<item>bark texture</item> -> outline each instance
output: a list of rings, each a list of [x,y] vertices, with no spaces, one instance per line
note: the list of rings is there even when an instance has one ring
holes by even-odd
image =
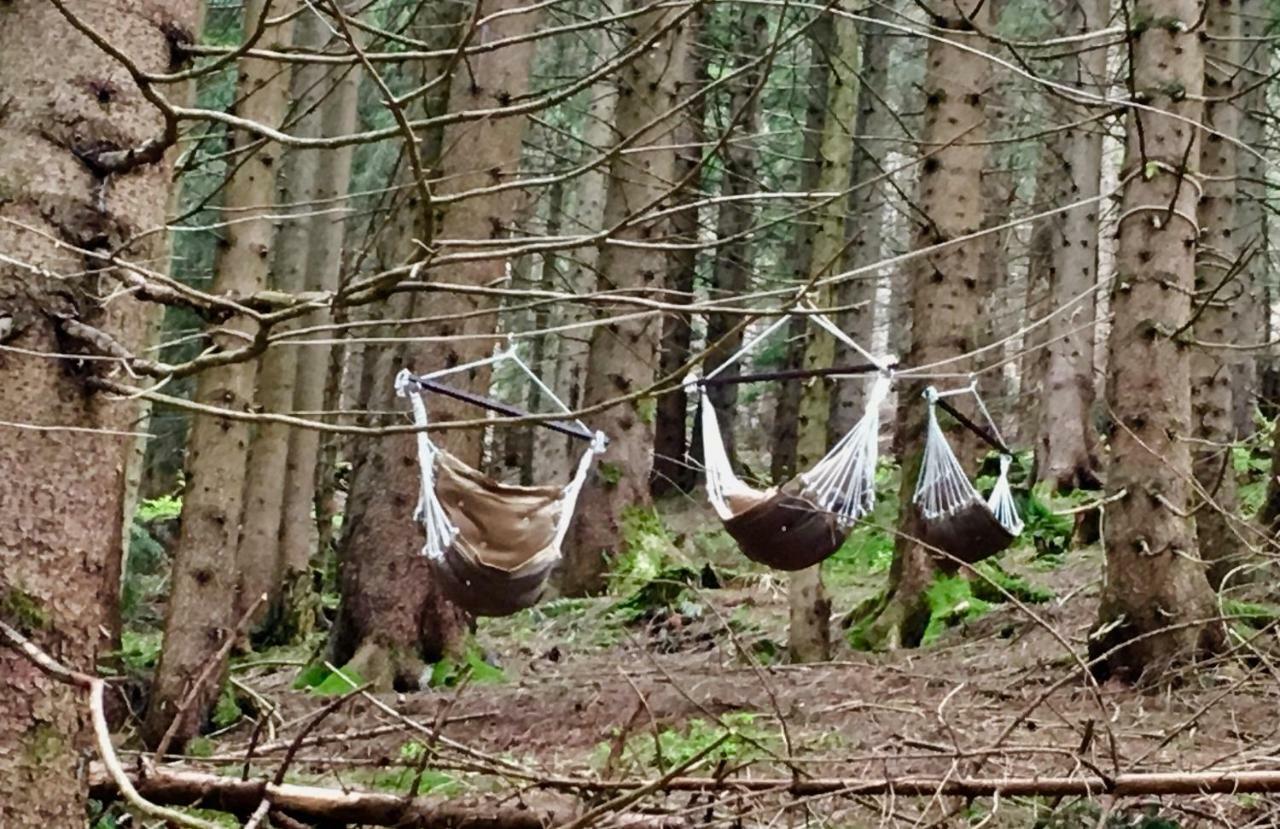
[[[934,23],[947,29],[945,41],[930,41],[926,61],[923,147],[935,152],[921,164],[917,198],[921,213],[914,240],[915,249],[928,248],[977,231],[983,224],[982,173],[986,155],[986,98],[990,85],[990,65],[982,56],[951,46],[953,42],[981,48],[983,41],[973,30],[986,30],[990,22],[991,6],[981,0],[968,0],[946,7],[946,14]],[[898,435],[902,450],[901,523],[887,592],[868,622],[865,635],[872,646],[890,648],[918,645],[930,616],[923,594],[933,578],[931,553],[911,539],[920,535],[911,501],[921,463],[926,409],[920,398],[925,383],[918,381],[899,384]],[[908,365],[929,365],[971,352],[980,343],[982,297],[977,278],[983,243],[976,240],[949,246],[915,260],[910,270],[912,294],[912,342],[905,361]],[[958,456],[971,469],[976,447],[972,439],[957,431],[948,436]],[[967,371],[972,365],[970,358],[950,362],[947,371]]]
[[[1048,249],[1048,309],[1061,309],[1044,328],[1045,350],[1039,365],[1043,371],[1035,446],[1037,481],[1048,482],[1054,490],[1099,489],[1097,441],[1093,420],[1095,378],[1093,374],[1095,301],[1089,292],[1097,286],[1100,203],[1091,203],[1066,211],[1045,222]],[[1071,203],[1097,196],[1100,188],[1103,128],[1098,122],[1078,123],[1096,112],[1093,108],[1073,105],[1054,98],[1054,111],[1060,123],[1072,124],[1054,139],[1048,171],[1057,178],[1059,203]],[[1106,48],[1065,55],[1059,75],[1061,83],[1094,95],[1106,90]],[[1070,37],[1104,27],[1109,19],[1108,0],[1066,0],[1063,10],[1063,34]]]
[[[200,415],[193,420],[189,434],[183,500],[166,615],[164,644],[153,682],[143,728],[143,739],[153,747],[172,729],[175,748],[199,732],[220,688],[227,652],[220,647],[236,625],[237,565],[236,556],[242,515],[250,426],[245,422]],[[276,164],[281,150],[269,142],[258,147],[231,173],[224,191],[224,207],[234,210],[237,221],[227,226],[215,258],[213,289],[216,293],[245,296],[265,288],[275,227],[269,211],[274,198]],[[235,113],[260,124],[280,126],[287,110],[289,74],[270,61],[245,56],[238,61]],[[198,376],[195,401],[239,411],[252,406],[256,365],[251,361],[212,367]],[[233,318],[209,335],[216,349],[236,349],[255,335],[258,325],[248,318]],[[243,9],[247,27],[261,20],[265,0],[249,0]],[[231,150],[248,146],[255,140],[250,134],[233,130],[228,141]],[[291,17],[264,36],[289,42]],[[213,661],[222,662],[192,696],[197,677]]]
[[[1221,623],[1203,622],[1217,613],[1189,517],[1191,460],[1189,444],[1178,437],[1192,433],[1189,350],[1172,336],[1190,321],[1197,236],[1196,214],[1199,179],[1197,171],[1205,64],[1203,43],[1194,28],[1206,9],[1198,0],[1147,0],[1135,4],[1133,19],[1162,22],[1131,32],[1133,64],[1131,95],[1141,96],[1152,109],[1129,113],[1122,210],[1106,395],[1115,418],[1107,476],[1106,540],[1107,565],[1096,630],[1090,638],[1090,653],[1096,657],[1114,650],[1100,662],[1098,673],[1136,680],[1145,673],[1158,678],[1171,664],[1222,643]]]
[[[163,224],[168,186],[168,162],[145,162],[110,173],[96,165],[102,152],[140,147],[163,136],[163,120],[136,88],[126,70],[74,29],[50,2],[18,0],[0,5],[0,249],[13,260],[0,264],[0,343],[13,348],[55,354],[81,348],[68,334],[74,321],[100,328],[130,349],[142,346],[148,312],[126,294],[103,306],[98,297],[115,289],[115,275],[93,253],[108,250],[130,261],[152,261],[166,249],[158,235],[143,243],[128,241]],[[0,427],[0,584],[0,616],[71,667],[91,674],[105,642],[99,630],[117,597],[122,518],[123,472],[131,443],[129,437],[59,428],[131,430],[137,407],[103,400],[91,390],[94,376],[115,370],[105,363],[76,364],[0,350],[0,406],[4,419],[55,428],[46,432]],[[84,824],[88,712],[81,694],[46,677],[14,650],[0,647],[0,825],[17,829],[77,826]],[[130,57],[146,72],[172,72],[176,43],[192,38],[196,3],[179,1],[157,9],[119,0],[66,3],[67,11],[113,43],[128,44]],[[94,280],[75,278],[88,270]]]
[[[634,138],[631,153],[613,158],[604,212],[606,228],[627,224],[615,236],[620,239],[642,240],[662,239],[669,231],[669,221],[650,219],[642,215],[668,196],[675,171],[675,153],[663,126],[649,127],[647,123],[677,103],[690,21],[684,8],[659,8],[635,17],[635,39],[656,40],[650,48],[621,70],[614,129],[623,139]],[[652,435],[655,401],[651,398],[623,402],[591,417],[591,425],[610,436],[609,450],[601,457],[580,496],[578,514],[567,539],[560,587],[567,596],[598,592],[604,585],[608,557],[621,548],[623,511],[649,503],[648,483],[652,466]],[[644,389],[655,380],[661,319],[641,318],[593,328],[583,394],[583,405],[595,406]],[[662,251],[605,244],[599,253],[598,268],[601,289],[660,290],[666,267]],[[645,9],[644,0],[629,0],[627,8]]]
[[[819,146],[820,170],[817,189],[822,192],[844,192],[849,186],[853,165],[853,141],[850,132],[856,121],[859,86],[859,44],[856,23],[842,16],[833,19],[827,91],[826,117]],[[830,616],[831,602],[824,591],[820,564],[791,576],[789,587],[790,620],[789,653],[793,662],[825,661],[831,657]],[[830,380],[815,377],[804,384],[799,407],[797,459],[799,468],[807,470],[825,455],[828,444],[828,420],[832,409]],[[845,244],[845,200],[836,198],[820,209],[810,265],[810,280],[819,280],[834,273],[840,265]],[[828,333],[811,327],[803,359],[803,368],[812,370],[831,366],[835,358],[835,340]],[[818,306],[829,306],[834,291],[829,286],[818,291]]]
[[[1252,299],[1237,267],[1237,148],[1230,140],[1239,133],[1239,110],[1236,100],[1240,45],[1239,0],[1217,0],[1208,4],[1205,26],[1206,34],[1204,124],[1210,129],[1201,137],[1200,166],[1204,189],[1199,203],[1200,242],[1196,257],[1196,296],[1197,314],[1192,328],[1198,342],[1234,342]],[[1193,452],[1193,469],[1206,501],[1196,514],[1196,530],[1200,553],[1207,563],[1210,584],[1216,588],[1241,561],[1240,553],[1247,546],[1238,535],[1233,520],[1239,504],[1231,446],[1235,439],[1233,384],[1237,353],[1200,346],[1191,355],[1192,414],[1196,437],[1203,441]]]

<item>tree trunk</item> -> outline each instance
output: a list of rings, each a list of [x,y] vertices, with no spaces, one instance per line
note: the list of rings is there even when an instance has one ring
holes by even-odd
[[[329,641],[329,656],[339,664],[351,661],[360,674],[380,688],[418,686],[424,662],[461,650],[466,639],[465,617],[441,592],[420,552],[422,530],[411,520],[420,485],[414,436],[402,434],[372,442],[356,465],[341,552],[340,611]],[[529,12],[501,15],[483,27],[486,41],[514,38],[515,43],[472,56],[453,74],[448,105],[455,112],[495,108],[527,91],[534,42],[519,37],[535,29],[538,14]],[[441,197],[481,188],[512,175],[519,159],[524,116],[498,116],[447,126],[441,141],[441,172],[450,186],[436,188]],[[401,406],[391,392],[393,376],[402,367],[425,372],[475,359],[493,347],[491,338],[415,342],[404,348],[382,351],[370,370],[370,410],[386,410]],[[415,239],[440,245],[448,254],[448,241],[502,235],[510,222],[515,198],[510,190],[466,197],[444,205],[437,239],[425,238],[425,225],[408,223],[402,251],[408,259]],[[397,336],[463,336],[493,332],[492,315],[424,325],[397,326]],[[442,317],[461,315],[482,307],[477,297],[425,293],[417,297],[410,313]],[[457,263],[448,270],[448,280],[468,284],[485,284],[505,275],[502,259]],[[481,431],[436,433],[432,438],[467,463],[479,465]],[[429,400],[432,420],[473,419],[476,411],[443,405],[433,398]],[[476,371],[451,379],[451,384],[487,394],[489,371]],[[525,6],[517,0],[483,0],[481,14],[488,16]],[[442,7],[435,14],[450,15],[457,11]]]
[[[1207,5],[1204,88],[1205,92],[1204,123],[1212,132],[1206,131],[1200,140],[1200,168],[1204,190],[1199,202],[1200,241],[1196,256],[1195,339],[1204,342],[1233,342],[1250,300],[1247,286],[1236,271],[1238,257],[1236,195],[1237,147],[1228,141],[1239,133],[1237,76],[1240,59],[1239,0],[1218,0]],[[1193,470],[1207,500],[1196,513],[1196,530],[1200,553],[1208,565],[1210,586],[1220,587],[1230,571],[1242,563],[1240,553],[1246,546],[1233,523],[1239,503],[1231,448],[1234,441],[1233,370],[1237,352],[1198,347],[1191,355],[1192,416],[1195,436],[1202,441],[1193,452]],[[1257,334],[1247,334],[1251,342]]]
[[[820,151],[826,117],[830,69],[824,57],[830,53],[833,36],[831,16],[823,14],[810,26],[811,56],[808,76],[800,183],[801,190],[807,194],[818,190],[821,167]],[[782,482],[794,476],[797,470],[797,455],[799,414],[802,386],[797,382],[783,382],[776,395],[770,471],[773,482]],[[793,283],[802,284],[808,279],[817,224],[805,213],[794,224],[793,238],[787,253]],[[803,318],[792,318],[786,329],[785,369],[799,369],[802,365],[805,351],[807,323]]]
[[[917,249],[928,248],[976,232],[983,224],[982,176],[986,153],[986,99],[990,85],[990,63],[979,54],[961,50],[951,43],[981,47],[983,41],[972,32],[987,30],[992,9],[982,0],[968,0],[946,7],[946,16],[935,19],[935,25],[947,30],[946,40],[929,42],[924,90],[926,96],[922,147],[934,152],[921,166],[917,200],[922,217],[913,243]],[[876,648],[912,647],[920,643],[930,615],[923,593],[932,580],[933,565],[930,553],[911,539],[921,535],[912,499],[923,453],[925,406],[919,399],[925,384],[918,381],[899,384],[898,433],[903,454],[900,529],[888,589],[867,629],[866,640]],[[915,260],[911,268],[913,335],[906,362],[910,366],[928,365],[969,353],[979,344],[982,302],[977,277],[983,244],[981,239],[945,247]],[[962,462],[971,462],[976,446],[967,433],[956,433],[948,437]],[[971,368],[971,360],[949,362],[947,371],[962,372]]]
[[[131,351],[142,347],[148,312],[126,292],[115,292],[115,271],[82,250],[109,251],[128,261],[152,262],[166,249],[160,234],[145,235],[166,222],[169,157],[109,172],[93,164],[97,152],[140,147],[164,134],[161,116],[139,93],[125,68],[76,31],[51,3],[17,0],[0,7],[0,101],[5,101],[0,136],[0,249],[13,258],[0,264],[0,342],[15,351],[0,350],[0,410],[6,420],[48,427],[44,432],[9,426],[0,429],[0,578],[0,616],[73,668],[93,674],[99,652],[109,646],[99,631],[118,594],[124,469],[131,438],[101,430],[132,430],[138,407],[96,397],[92,379],[116,370],[107,362],[73,363],[25,355],[21,350],[59,354],[73,348],[69,323],[78,322],[104,330]],[[87,745],[87,714],[82,694],[45,676],[15,650],[0,647],[0,825],[20,829],[84,825],[86,801],[84,750]],[[127,46],[131,58],[143,73],[173,72],[174,46],[192,40],[197,4],[189,0],[155,8],[122,2],[68,2],[67,10],[104,38]],[[61,274],[95,273],[93,281],[62,279]],[[114,295],[109,305],[99,303],[100,295]]]
[[[1150,110],[1130,111],[1118,267],[1121,276],[1113,296],[1107,399],[1115,418],[1106,482],[1109,495],[1105,529],[1107,565],[1097,627],[1088,642],[1091,656],[1100,659],[1098,674],[1136,680],[1145,673],[1160,678],[1172,664],[1223,643],[1222,624],[1205,621],[1218,613],[1187,513],[1191,500],[1187,481],[1192,472],[1190,449],[1180,437],[1191,433],[1190,358],[1187,348],[1172,337],[1189,322],[1195,270],[1197,187],[1192,178],[1199,148],[1205,61],[1198,25],[1205,5],[1197,0],[1142,0],[1134,5],[1133,20],[1163,21],[1130,33],[1133,64],[1131,96],[1142,96]]]
[[[859,84],[859,47],[857,26],[851,19],[839,15],[832,20],[826,112],[819,148],[819,192],[843,192],[849,187],[853,166],[853,129],[857,116]],[[790,622],[788,651],[793,662],[825,661],[831,657],[830,617],[831,604],[822,583],[820,564],[792,576],[789,585]],[[807,470],[825,455],[828,444],[828,419],[832,410],[830,380],[816,377],[805,382],[799,407],[797,460],[800,468]],[[819,210],[810,266],[810,279],[815,281],[831,275],[840,266],[845,245],[846,202],[842,197],[830,201]],[[810,370],[832,366],[835,358],[835,341],[827,332],[811,328],[804,354],[803,368]],[[834,290],[827,286],[818,291],[820,306],[829,306]]]
[[[1072,308],[1054,316],[1044,328],[1045,351],[1037,366],[1043,368],[1036,443],[1036,481],[1048,482],[1055,491],[1100,488],[1097,440],[1093,423],[1094,384],[1093,368],[1095,300],[1080,298],[1097,285],[1100,203],[1091,203],[1062,213],[1045,222],[1049,234],[1048,309]],[[1058,198],[1067,203],[1098,196],[1101,178],[1103,128],[1096,122],[1068,127],[1056,137],[1049,172],[1058,179]],[[1106,49],[1096,48],[1062,58],[1061,83],[1094,94],[1106,91]],[[1066,0],[1062,31],[1067,35],[1083,34],[1107,25],[1109,0]],[[1066,104],[1055,98],[1060,123],[1074,123],[1096,112],[1093,108]]]
[[[268,601],[259,605],[252,623],[270,628],[278,618],[283,560],[281,538],[283,509],[288,491],[304,487],[302,480],[287,472],[290,428],[282,423],[262,423],[257,426],[250,446],[247,464],[253,471],[246,484],[237,558],[239,589],[235,615],[239,619],[260,595],[268,595]],[[322,154],[319,150],[292,149],[285,151],[279,181],[281,212],[287,214],[276,232],[273,249],[273,287],[281,292],[298,293],[308,287],[311,216]],[[262,410],[275,413],[292,413],[299,352],[297,347],[287,344],[268,349],[262,359],[257,378],[256,403]],[[317,109],[326,92],[324,66],[304,63],[291,76],[293,110],[302,114],[291,129],[295,135],[312,138],[321,134]],[[328,28],[315,14],[302,15],[294,30],[294,46],[309,53],[321,51],[327,40]],[[278,333],[297,326],[275,328]]]
[[[887,30],[869,23],[863,30],[862,78],[866,88],[860,96],[854,131],[853,187],[848,204],[849,213],[858,218],[849,225],[845,266],[851,270],[868,268],[883,259],[888,182],[878,179],[883,175],[888,144],[883,138],[893,133],[895,126],[894,116],[887,98],[889,67],[893,55],[892,40]],[[877,315],[875,305],[877,290],[886,274],[867,272],[837,285],[836,304],[841,307],[859,306],[836,315],[839,327],[867,350],[872,350]],[[867,383],[856,379],[837,383],[834,390],[828,440],[833,443],[849,432],[864,413]],[[836,343],[836,363],[853,364],[863,362],[862,357],[842,344]],[[882,19],[894,11],[894,3],[873,5],[867,15]]]
[[[281,508],[279,535],[279,568],[274,578],[282,593],[279,638],[289,641],[299,640],[311,631],[318,609],[309,565],[319,539],[316,518],[327,514],[317,506],[321,434],[309,429],[294,429],[289,432],[285,479],[289,482]],[[340,285],[347,218],[344,212],[311,215],[305,227],[307,247],[305,289],[331,292]],[[342,135],[354,132],[359,122],[358,102],[361,73],[359,66],[335,68],[321,75],[322,88],[328,92],[315,113],[321,135]],[[291,406],[297,411],[314,413],[325,408],[327,380],[331,367],[332,348],[327,344],[290,344],[284,348],[295,351],[296,375]],[[346,207],[352,171],[352,147],[328,149],[313,184],[314,197],[320,206]],[[318,41],[328,33],[327,24],[312,14],[304,25],[322,29],[310,37]],[[332,315],[322,312],[302,318],[303,327],[334,321]],[[351,14],[363,4],[349,2],[342,5]],[[322,332],[315,338],[326,339],[331,335]]]
[[[688,19],[681,26],[667,27],[648,50],[620,71],[620,95],[615,114],[615,132],[624,138],[636,137],[630,153],[614,157],[604,211],[606,228],[630,222],[614,236],[620,240],[662,239],[670,229],[667,219],[651,220],[642,215],[666,197],[675,174],[675,156],[663,123],[649,128],[647,123],[676,104],[686,61]],[[567,539],[560,589],[568,596],[596,593],[604,586],[608,556],[621,549],[623,511],[649,503],[648,483],[652,466],[653,398],[622,402],[591,417],[592,425],[607,434],[611,442],[580,495],[578,514]],[[647,317],[593,327],[583,393],[584,406],[598,405],[645,388],[654,382],[662,319]],[[661,289],[666,257],[660,250],[605,243],[598,259],[601,288],[634,290]],[[687,13],[684,9],[663,7],[634,17],[635,38],[648,39]],[[627,8],[642,9],[648,5],[644,0],[629,0]]]
[[[185,489],[165,624],[165,641],[153,681],[142,733],[148,745],[155,746],[171,731],[176,748],[198,733],[219,692],[227,651],[221,646],[236,626],[237,563],[236,553],[241,521],[250,428],[246,422],[199,415],[193,421],[188,440]],[[279,147],[264,143],[231,172],[224,191],[224,207],[235,215],[215,256],[214,293],[245,296],[266,288],[274,228],[271,212]],[[256,123],[280,126],[288,104],[289,73],[270,60],[243,56],[238,62],[235,113]],[[195,398],[200,403],[241,411],[252,406],[255,362],[243,362],[209,368],[198,377]],[[250,318],[234,318],[209,333],[216,348],[239,348],[258,328]],[[249,0],[243,14],[248,28],[261,18],[265,0]],[[252,143],[251,134],[233,131],[228,139],[232,149]],[[288,42],[292,17],[288,17],[269,35]],[[192,693],[196,678],[214,662],[212,677]]]
[[[671,217],[671,228],[674,244],[685,246],[671,252],[667,258],[667,284],[669,301],[692,303],[695,286],[699,251],[694,246],[699,242],[700,210],[692,204],[701,197],[702,149],[706,103],[705,96],[699,96],[681,116],[675,140],[677,145],[676,178],[687,183],[674,197],[683,208]],[[694,488],[698,475],[697,467],[690,462],[688,396],[682,386],[658,398],[654,440],[654,459],[650,485],[651,494],[655,497],[675,491],[688,492]],[[689,360],[692,341],[692,319],[686,314],[671,314],[664,318],[661,345],[660,374],[667,377],[677,372]],[[690,90],[702,87],[708,79],[706,49],[689,49],[687,59],[686,77],[681,80],[680,99],[687,97]],[[703,12],[699,9],[690,21],[690,43],[703,31]]]
[[[1270,339],[1270,307],[1274,296],[1269,296],[1267,284],[1271,259],[1268,241],[1266,163],[1254,152],[1237,148],[1238,192],[1235,239],[1238,250],[1249,244],[1255,253],[1237,277],[1245,289],[1237,308],[1235,343],[1255,343]],[[1248,89],[1239,101],[1238,128],[1241,142],[1251,150],[1261,151],[1266,143],[1267,94],[1272,84],[1266,81],[1272,69],[1270,44],[1264,38],[1271,33],[1271,13],[1263,0],[1239,0],[1241,45],[1239,51],[1244,70],[1237,76],[1236,91]],[[1252,436],[1256,430],[1255,414],[1262,386],[1259,370],[1269,362],[1256,351],[1236,352],[1232,363],[1234,424],[1236,432],[1242,438]]]
[[[753,267],[750,242],[747,236],[755,220],[755,205],[744,198],[757,189],[757,137],[760,127],[760,98],[756,89],[760,79],[759,63],[751,65],[768,47],[767,20],[757,14],[748,26],[749,9],[744,8],[731,26],[731,42],[746,46],[738,54],[734,71],[738,72],[729,86],[728,117],[738,119],[728,129],[730,134],[722,152],[721,189],[722,201],[718,210],[716,236],[720,246],[716,250],[712,274],[711,300],[724,301],[744,294],[749,289]],[[705,374],[714,372],[738,351],[743,341],[740,315],[712,312],[707,315],[707,351],[704,362]],[[735,384],[708,386],[706,397],[715,408],[727,456],[733,466],[737,466],[735,433],[739,386]],[[741,362],[724,367],[720,375],[730,377],[741,373]]]

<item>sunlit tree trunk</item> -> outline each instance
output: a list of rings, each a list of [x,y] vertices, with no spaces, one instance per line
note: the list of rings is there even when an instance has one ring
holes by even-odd
[[[1102,658],[1097,672],[1134,680],[1145,673],[1156,679],[1174,663],[1222,643],[1221,623],[1205,621],[1218,614],[1187,511],[1193,502],[1188,481],[1192,472],[1190,447],[1181,436],[1192,433],[1189,348],[1175,339],[1190,321],[1197,238],[1196,211],[1201,179],[1197,171],[1206,55],[1198,26],[1206,6],[1197,0],[1144,0],[1133,5],[1132,19],[1162,22],[1130,32],[1133,64],[1130,95],[1141,97],[1151,109],[1130,111],[1117,280],[1113,297],[1107,400],[1115,418],[1106,482],[1110,499],[1105,513],[1106,570],[1097,626],[1089,640],[1090,655]]]
[[[849,187],[853,164],[852,132],[857,117],[859,53],[857,25],[848,17],[836,16],[832,22],[832,46],[829,56],[826,114],[819,147],[820,167],[818,186],[820,192],[842,193]],[[830,658],[830,603],[822,583],[820,563],[790,576],[789,593],[790,613],[789,654],[793,662],[823,661]],[[828,444],[828,421],[831,410],[830,381],[816,378],[804,382],[799,411],[797,459],[799,468],[806,471],[825,455]],[[839,197],[824,205],[819,213],[810,266],[810,279],[815,282],[838,271],[845,245],[846,201]],[[835,341],[828,333],[810,328],[802,366],[809,370],[832,366],[835,356]],[[829,305],[835,290],[825,286],[818,291],[820,307]]]
[[[941,8],[934,24],[946,30],[946,38],[929,42],[924,85],[925,107],[922,147],[931,153],[920,167],[917,200],[920,212],[914,244],[917,249],[929,248],[975,232],[984,224],[981,184],[986,154],[986,99],[990,84],[990,63],[980,54],[962,50],[952,43],[981,49],[985,42],[972,31],[989,27],[991,8],[982,0],[967,0]],[[898,384],[898,429],[903,453],[900,528],[888,589],[867,630],[869,643],[886,649],[919,644],[930,614],[923,593],[932,581],[934,566],[928,550],[910,540],[920,534],[912,499],[923,451],[925,407],[920,398],[925,383],[917,381]],[[912,366],[932,364],[971,352],[979,344],[982,297],[977,277],[981,240],[951,245],[916,259],[910,268],[912,291],[912,341],[905,363]],[[971,461],[977,447],[971,438],[956,431],[950,438],[961,461]],[[948,371],[965,371],[971,367],[970,359],[948,363]]]
[[[222,646],[234,629],[238,578],[236,556],[242,513],[250,429],[247,422],[200,415],[193,420],[188,440],[186,481],[165,624],[164,645],[153,682],[143,729],[144,740],[154,747],[170,732],[177,748],[198,733],[220,689],[227,652]],[[231,172],[224,191],[224,206],[237,220],[227,226],[215,260],[214,292],[245,297],[266,287],[275,226],[270,214],[275,192],[275,166],[280,154],[278,146],[265,142]],[[245,56],[238,61],[236,115],[277,128],[285,118],[290,76],[272,61]],[[210,368],[199,375],[195,396],[196,402],[242,411],[252,404],[256,363],[243,362]],[[210,333],[215,348],[237,348],[256,332],[256,323],[246,318],[234,318]],[[264,0],[251,0],[243,9],[246,29],[262,19]],[[256,140],[248,132],[232,131],[229,147],[244,149]],[[287,42],[292,18],[288,17],[270,34]],[[191,692],[198,676],[213,664],[212,678]]]
[[[648,39],[662,32],[650,48],[620,71],[620,95],[615,114],[616,133],[625,139],[635,137],[632,152],[614,158],[604,211],[606,228],[630,222],[616,237],[629,240],[661,239],[668,233],[669,221],[646,219],[642,214],[668,197],[675,172],[675,155],[663,124],[651,128],[648,123],[677,103],[690,22],[681,8],[658,7],[634,18],[634,37]],[[648,483],[652,466],[652,434],[655,400],[647,398],[620,403],[591,417],[591,425],[607,434],[611,442],[581,494],[576,519],[567,540],[560,588],[569,596],[598,592],[604,585],[608,557],[621,549],[623,512],[649,502]],[[583,393],[583,405],[592,406],[640,391],[652,384],[657,369],[661,318],[647,317],[593,327]],[[661,288],[666,258],[661,250],[605,244],[599,254],[601,288],[638,290]],[[630,0],[628,8],[646,8],[645,0]]]
[[[1093,370],[1095,301],[1089,293],[1097,284],[1100,203],[1092,202],[1061,213],[1045,222],[1049,260],[1046,310],[1070,308],[1054,315],[1044,329],[1045,350],[1036,363],[1042,371],[1036,445],[1036,480],[1047,482],[1056,490],[1099,488],[1097,440],[1093,424],[1094,381]],[[1103,126],[1098,122],[1078,123],[1096,112],[1095,108],[1076,106],[1054,99],[1059,122],[1071,124],[1055,138],[1048,170],[1057,180],[1059,204],[1040,206],[1048,209],[1098,196],[1101,178]],[[1094,95],[1106,91],[1106,48],[1095,48],[1062,58],[1061,83]],[[1063,33],[1071,37],[1104,27],[1110,18],[1108,0],[1066,0],[1063,10]]]

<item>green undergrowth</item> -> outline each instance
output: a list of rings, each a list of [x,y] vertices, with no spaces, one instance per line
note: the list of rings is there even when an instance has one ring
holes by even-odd
[[[625,735],[625,741],[619,749],[622,732],[615,728],[608,739],[597,744],[592,754],[592,765],[599,770],[608,769],[612,762],[612,771],[656,772],[662,773],[688,762],[703,752],[708,752],[703,760],[703,767],[713,767],[719,763],[739,763],[766,758],[776,752],[779,743],[778,734],[758,723],[758,715],[748,712],[733,712],[723,716],[720,723],[698,718],[691,719],[676,727],[655,731],[639,731]]]

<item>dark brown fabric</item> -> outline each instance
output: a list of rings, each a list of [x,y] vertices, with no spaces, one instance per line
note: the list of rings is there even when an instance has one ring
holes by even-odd
[[[563,488],[553,486],[531,487],[512,486],[496,482],[442,451],[436,465],[436,495],[449,519],[460,532],[441,560],[433,562],[436,572],[451,599],[476,616],[506,616],[531,606],[539,600],[548,576],[561,555],[554,542],[561,511]]]
[[[849,531],[840,528],[834,517],[803,496],[778,491],[771,493],[759,493],[759,498],[737,501],[730,499],[730,506],[736,511],[739,505],[746,505],[745,509],[723,523],[726,529],[749,559],[778,570],[794,571],[803,569],[823,561],[839,549]]]
[[[917,520],[921,533],[921,539],[930,546],[938,548],[967,563],[972,563],[983,560],[1004,550],[1014,541],[1015,536],[1003,527],[987,505],[981,502],[974,502],[953,514],[942,518],[926,519],[917,513]],[[955,569],[955,563],[939,556],[939,563],[945,569]]]

